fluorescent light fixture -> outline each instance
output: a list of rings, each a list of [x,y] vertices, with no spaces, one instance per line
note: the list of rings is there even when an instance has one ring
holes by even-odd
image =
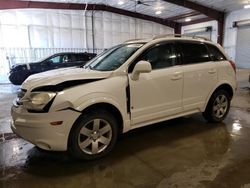
[[[190,18],[187,18],[186,17],[185,22],[189,22],[193,19]]]
[[[125,3],[122,1],[118,1],[118,5],[123,5]]]
[[[248,5],[244,5],[245,10],[246,9],[250,8],[250,4],[246,4]]]
[[[157,15],[158,15],[162,13],[163,12],[159,10],[154,13]]]

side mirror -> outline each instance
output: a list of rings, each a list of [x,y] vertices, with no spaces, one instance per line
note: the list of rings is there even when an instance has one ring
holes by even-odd
[[[150,73],[152,70],[151,64],[147,61],[139,61],[135,66],[131,75],[131,79],[135,81],[139,79],[140,72],[141,73]]]

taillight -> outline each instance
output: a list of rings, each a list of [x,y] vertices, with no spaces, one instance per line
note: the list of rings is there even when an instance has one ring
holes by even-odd
[[[230,60],[229,62],[234,70],[235,74],[236,72],[236,65],[234,61]]]

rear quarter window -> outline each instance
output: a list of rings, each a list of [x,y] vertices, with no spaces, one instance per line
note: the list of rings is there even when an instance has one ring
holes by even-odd
[[[182,57],[182,64],[190,64],[206,62],[211,61],[211,59],[208,52],[206,45],[202,43],[182,42],[180,44],[179,42],[179,47],[180,53]]]
[[[221,61],[226,60],[226,57],[224,55],[217,47],[210,44],[207,44],[208,49],[210,54],[210,58],[211,57],[213,61]]]

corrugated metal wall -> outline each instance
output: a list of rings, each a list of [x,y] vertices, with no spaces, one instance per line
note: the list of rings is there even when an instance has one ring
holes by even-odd
[[[23,63],[31,61],[35,61],[43,57],[54,53],[66,51],[85,51],[98,53],[105,49],[120,43],[126,40],[134,38],[148,38],[160,34],[165,34],[174,33],[173,29],[153,22],[129,17],[108,12],[98,11],[94,12],[90,11],[62,10],[34,9],[21,9],[17,10],[8,10],[0,11],[0,77],[8,72],[9,66],[9,61],[5,58],[10,56],[11,64],[18,63]]]

